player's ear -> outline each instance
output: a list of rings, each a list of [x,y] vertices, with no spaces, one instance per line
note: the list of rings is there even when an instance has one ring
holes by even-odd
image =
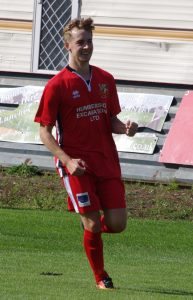
[[[68,42],[66,42],[65,41],[64,46],[66,49],[66,50],[71,51],[70,47]]]

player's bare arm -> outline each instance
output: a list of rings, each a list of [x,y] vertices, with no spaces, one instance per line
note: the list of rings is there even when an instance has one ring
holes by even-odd
[[[137,123],[128,120],[126,123],[124,123],[119,119],[115,116],[111,118],[112,130],[113,133],[120,134],[125,134],[132,137],[133,136],[134,136],[137,131],[138,125]]]
[[[83,160],[79,159],[73,159],[62,150],[56,141],[52,133],[53,126],[43,126],[41,123],[40,128],[40,136],[41,140],[43,143],[50,151],[54,156],[58,157],[58,158],[62,163],[67,168],[71,175],[78,176],[80,176],[84,174],[85,170],[85,164]]]

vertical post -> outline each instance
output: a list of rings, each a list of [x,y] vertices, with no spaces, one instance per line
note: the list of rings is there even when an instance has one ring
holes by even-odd
[[[72,8],[71,19],[73,19],[79,17],[80,17],[81,0],[72,0]]]
[[[34,10],[33,15],[34,15],[33,19],[33,23],[32,42],[32,48],[31,65],[31,72],[37,72],[39,64],[40,43],[41,24],[42,8],[42,0],[35,0],[34,3]]]

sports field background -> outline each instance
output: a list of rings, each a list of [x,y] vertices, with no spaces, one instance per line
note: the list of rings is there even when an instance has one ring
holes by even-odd
[[[117,290],[111,291],[100,291],[95,288],[94,280],[82,247],[82,238],[83,232],[80,225],[79,216],[66,211],[65,194],[57,177],[53,174],[42,174],[38,169],[21,166],[0,171],[0,299],[5,300],[51,300],[70,299],[74,300],[101,299],[123,300],[128,299],[134,300],[165,299],[193,299],[193,247],[192,198],[193,194],[192,187],[180,187],[174,182],[166,186],[137,183],[126,185],[129,217],[127,230],[121,234],[103,234],[106,267],[112,277]]]
[[[103,235],[105,247],[105,255],[106,265],[117,287],[116,291],[99,291],[95,289],[93,278],[82,248],[82,230],[79,225],[79,217],[66,212],[28,210],[0,209],[0,299],[24,299],[28,300],[45,299],[120,299],[193,299],[193,287],[192,283],[193,271],[193,253],[192,249],[193,243],[192,237],[193,227],[190,221],[166,221],[133,219],[129,221],[127,230],[123,234],[115,235]]]

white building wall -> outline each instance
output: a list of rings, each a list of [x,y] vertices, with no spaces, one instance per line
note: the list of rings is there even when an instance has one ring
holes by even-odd
[[[180,28],[193,29],[193,1],[191,0],[146,0],[101,0],[82,0],[81,16],[92,16],[97,24],[115,25],[134,26],[158,27],[167,28],[167,27],[174,28]]]
[[[0,70],[7,71],[30,72],[31,60],[32,34],[32,28],[33,10],[34,0],[0,0]]]
[[[32,36],[31,32],[21,32],[13,30],[8,31],[4,30],[0,30],[0,70],[7,71],[30,72],[31,58],[31,46]]]
[[[193,84],[193,0],[161,0],[122,0],[118,1],[114,0],[97,0],[83,0],[81,11],[81,17],[92,17],[96,25],[96,30],[94,36],[95,51],[91,62],[104,68],[112,73],[116,79],[133,80],[172,83],[186,83]],[[144,28],[146,28],[146,33],[143,32]]]
[[[119,38],[97,37],[94,38],[95,50],[91,62],[92,64],[97,65],[113,74],[116,79],[141,81],[171,83],[180,83],[193,84],[193,43],[175,41],[158,40],[160,41],[149,41],[140,39],[136,40]]]
[[[34,0],[0,0],[0,18],[7,19],[32,20],[33,18],[33,10]]]
[[[96,31],[94,35],[94,41],[95,49],[91,63],[95,64],[111,72],[117,79],[175,83],[193,83],[193,4],[193,0],[164,0],[160,1],[156,0],[82,0],[81,16],[84,17],[92,16],[96,25]],[[34,0],[0,0],[0,70],[26,72],[30,72],[32,60],[31,56],[32,40],[32,24],[34,4]],[[147,37],[140,29],[146,27],[150,33]],[[170,38],[167,38],[168,27],[173,32],[174,36]],[[183,32],[189,32],[189,38],[183,38]],[[121,34],[121,29],[128,30],[128,33]],[[151,35],[151,29],[156,30],[157,34]],[[163,32],[162,37],[158,36],[161,28]],[[111,31],[106,30],[107,26],[111,27]],[[116,28],[119,28],[119,33],[116,32]],[[135,27],[140,30],[135,32]],[[99,29],[103,28],[103,32]],[[181,33],[177,33],[181,29]]]

